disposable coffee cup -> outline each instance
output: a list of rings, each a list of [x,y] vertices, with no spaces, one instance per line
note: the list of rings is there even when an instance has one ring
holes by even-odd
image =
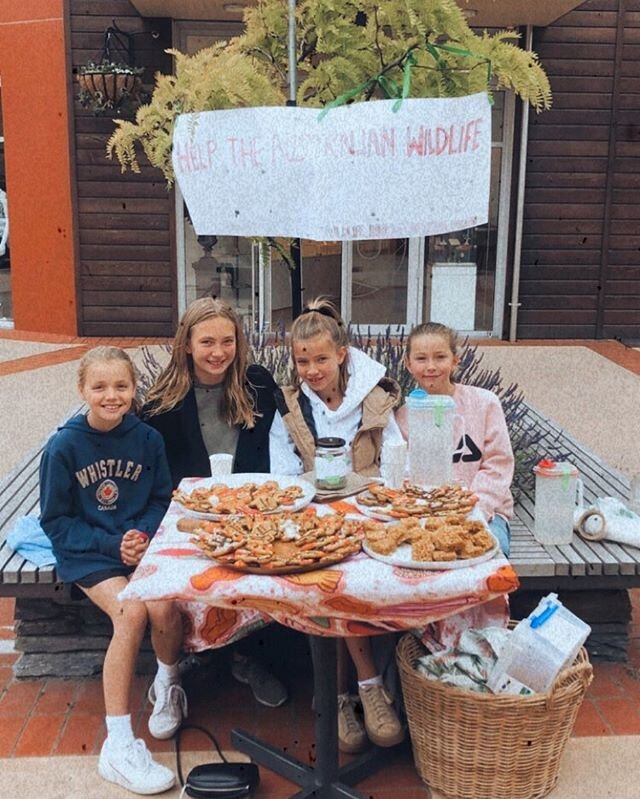
[[[221,453],[217,453],[209,456],[211,472],[211,475],[215,477],[222,476],[227,476],[232,473],[233,461],[233,457],[231,454]]]
[[[383,445],[381,456],[381,475],[384,480],[385,486],[389,488],[398,489],[402,487],[405,475],[407,452],[407,446],[405,442],[389,443],[388,442]]]

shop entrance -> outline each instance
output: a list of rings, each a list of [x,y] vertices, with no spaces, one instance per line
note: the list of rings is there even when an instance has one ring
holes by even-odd
[[[322,294],[336,302],[346,320],[366,331],[399,333],[426,319],[446,323],[464,334],[501,337],[504,311],[515,97],[512,93],[495,92],[492,116],[492,145],[489,219],[485,225],[432,237],[341,242],[301,241],[301,268],[302,303]],[[247,238],[232,236],[196,236],[178,187],[176,187],[176,209],[178,252],[178,304],[180,314],[193,299],[214,293],[232,305],[249,325],[264,330],[290,327],[292,320],[291,262],[287,255],[291,243],[282,239],[276,247],[261,247]],[[190,53],[241,32],[240,23],[202,23],[176,22],[174,40],[181,51]],[[425,191],[438,192],[438,186],[424,186]]]

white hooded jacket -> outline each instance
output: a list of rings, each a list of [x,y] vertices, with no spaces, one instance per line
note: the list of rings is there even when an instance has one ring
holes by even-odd
[[[349,376],[345,395],[341,404],[335,409],[328,408],[318,395],[303,382],[300,388],[310,402],[314,421],[318,438],[327,437],[339,437],[345,439],[350,459],[352,442],[362,422],[362,403],[386,373],[385,367],[358,349],[350,347],[347,367]],[[270,453],[271,473],[276,474],[302,474],[304,465],[295,450],[295,446],[279,412],[276,412],[270,432]],[[387,442],[403,442],[402,435],[392,412],[383,433],[383,444]]]

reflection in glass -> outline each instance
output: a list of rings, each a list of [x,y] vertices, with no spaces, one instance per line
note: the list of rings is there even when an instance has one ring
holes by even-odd
[[[407,308],[407,286],[409,239],[383,239],[381,240],[353,241],[352,296],[352,311],[351,322],[355,324],[402,324],[406,322]]]
[[[302,240],[301,246],[303,305],[319,295],[327,296],[339,310],[341,301],[341,242]],[[271,281],[272,323],[274,327],[281,325],[288,329],[292,321],[291,271],[287,263],[275,249],[272,253],[271,268]],[[287,252],[290,243],[283,238],[280,242]]]
[[[255,312],[253,298],[254,251],[250,239],[233,236],[197,236],[190,222],[185,220],[186,300],[187,304],[199,297],[208,296],[218,297],[233,307],[240,316],[248,321],[253,322]]]

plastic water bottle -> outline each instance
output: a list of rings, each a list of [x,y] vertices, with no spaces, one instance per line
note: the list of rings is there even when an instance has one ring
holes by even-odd
[[[422,389],[416,389],[407,396],[409,431],[408,459],[409,463],[409,479],[412,484],[428,487],[438,486],[451,483],[453,479],[453,456],[455,448],[454,434],[455,404],[449,395],[430,395]]]

